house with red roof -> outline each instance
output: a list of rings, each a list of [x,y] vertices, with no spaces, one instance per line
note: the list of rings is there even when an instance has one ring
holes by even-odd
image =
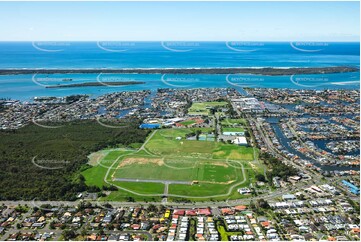
[[[134,230],[139,230],[140,229],[140,225],[138,224],[132,224],[130,227]]]
[[[210,209],[211,208],[201,208],[199,209],[198,210],[198,215],[201,215],[208,216],[212,215],[212,213]]]
[[[186,215],[191,216],[196,216],[197,214],[196,210],[187,210],[185,213]]]
[[[262,227],[264,227],[266,229],[270,228],[270,224],[271,225],[269,221],[265,221],[260,223]]]
[[[237,205],[239,206],[235,206],[235,210],[238,211],[243,211],[247,209],[247,206],[243,205]]]
[[[173,211],[173,215],[184,216],[185,212],[185,210],[179,210],[177,209]],[[174,219],[174,216],[173,217]]]
[[[221,211],[222,215],[233,215],[235,212],[233,209],[229,208],[221,208]]]

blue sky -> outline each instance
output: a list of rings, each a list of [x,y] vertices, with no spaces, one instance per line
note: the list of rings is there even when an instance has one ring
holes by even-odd
[[[128,40],[150,41],[175,40],[222,41],[226,40],[269,41],[359,41],[360,17],[360,2],[221,2],[63,2],[0,2],[0,41],[23,41],[48,40],[77,41]]]

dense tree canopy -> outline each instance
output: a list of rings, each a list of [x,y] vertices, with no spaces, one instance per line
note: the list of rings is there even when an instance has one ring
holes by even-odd
[[[267,153],[261,153],[259,157],[267,164],[270,169],[267,174],[267,176],[270,180],[273,177],[277,176],[283,179],[285,179],[298,173],[297,169],[289,165],[284,164],[283,162],[278,159]]]
[[[107,128],[94,121],[87,121],[67,123],[59,128],[54,128],[50,129],[37,126],[32,124],[17,130],[5,131],[0,131],[0,163],[1,167],[0,174],[0,200],[30,200],[34,199],[45,200],[60,200],[62,199],[71,200],[75,199],[78,192],[95,189],[94,188],[85,186],[84,179],[80,174],[81,169],[86,169],[87,157],[91,152],[105,148],[121,144],[126,146],[132,143],[143,143],[149,131],[138,129],[139,121],[131,120],[133,121],[125,121],[126,128]]]

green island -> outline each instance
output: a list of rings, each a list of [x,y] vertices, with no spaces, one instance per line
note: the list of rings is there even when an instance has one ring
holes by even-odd
[[[124,82],[90,82],[71,84],[66,84],[50,85],[45,87],[48,88],[64,88],[79,87],[83,87],[102,86],[116,86],[131,85],[144,84],[145,82],[128,81],[126,82],[122,81]]]

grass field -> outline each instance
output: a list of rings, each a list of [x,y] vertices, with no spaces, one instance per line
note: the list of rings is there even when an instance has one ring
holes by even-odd
[[[104,178],[108,169],[118,157],[127,155],[132,153],[135,151],[130,151],[126,150],[122,149],[124,150],[116,150],[118,151],[110,150],[106,150],[97,152],[92,154],[92,156],[90,159],[89,164],[93,166],[93,167],[82,172],[82,174],[86,179],[86,184],[101,187],[107,184],[104,182]]]
[[[222,130],[224,132],[244,132],[244,128],[240,127],[223,127]]]
[[[226,158],[238,160],[253,160],[253,148],[247,147],[241,147],[230,144],[226,144],[218,142],[204,142],[192,140],[187,140],[183,139],[179,140],[174,139],[177,137],[181,137],[185,138],[185,135],[195,131],[195,129],[162,129],[164,130],[159,130],[147,144],[146,149],[156,155],[162,156],[173,155],[171,156],[194,157],[212,158],[215,159],[226,159]],[[211,129],[202,129],[201,128],[202,132],[206,132]]]
[[[114,185],[134,192],[144,194],[145,201],[149,201],[160,198],[146,196],[146,194],[163,194],[165,186],[164,182],[170,182],[168,189],[169,198],[172,194],[184,196],[191,200],[200,201],[208,196],[219,196],[219,199],[238,198],[243,197],[236,192],[236,188],[248,186],[250,180],[258,172],[258,167],[252,166],[254,152],[252,147],[240,147],[235,145],[218,142],[210,142],[186,140],[186,134],[197,131],[193,128],[183,128],[181,129],[161,129],[156,131],[141,151],[120,149],[111,151],[101,151],[92,155],[91,163],[93,167],[82,172],[88,185],[95,185],[100,187],[106,184],[104,178],[109,170],[106,181]],[[105,199],[120,201],[130,196],[139,199],[143,197],[120,189],[113,192]],[[201,128],[202,133],[212,132],[211,128]],[[172,181],[182,181],[190,184],[172,184]],[[227,196],[225,195],[235,184],[237,185]],[[129,181],[120,181],[116,179],[132,179]],[[158,180],[155,182],[146,182],[142,180]],[[181,140],[175,139],[182,136]]]
[[[148,194],[162,194],[164,190],[164,184],[160,183],[156,183],[136,182],[123,182],[113,181],[113,184],[117,185],[126,189],[127,189],[139,192],[139,193]]]
[[[193,156],[197,154],[202,154],[206,156],[212,153],[212,150],[216,148],[217,143],[213,142],[202,142],[194,140],[186,140],[184,136],[188,133],[195,132],[196,129],[162,129],[164,130],[159,130],[147,144],[145,148],[151,152],[156,155],[163,156],[171,155],[175,156]],[[209,128],[201,128],[202,132],[208,132],[212,130]],[[176,137],[182,137],[182,140],[176,140]]]
[[[186,120],[184,121],[179,123],[181,124],[185,126],[186,126],[196,123],[196,121],[194,120]]]
[[[231,160],[244,160],[249,161],[254,159],[253,150],[253,148],[249,147],[240,146],[224,144],[219,144],[217,148],[213,151],[212,158],[217,159],[227,159],[227,158]]]
[[[227,106],[227,102],[200,102],[198,103],[193,103],[192,105],[188,110],[188,114],[193,115],[202,115],[206,116],[209,115],[209,110],[210,108],[219,107],[223,107]]]
[[[246,126],[247,124],[247,123],[246,119],[231,119],[227,118],[221,121],[221,123],[222,126],[237,126],[241,125],[242,126]]]
[[[208,160],[198,160],[191,158],[176,159],[168,158],[141,158],[134,156],[130,156],[121,161],[118,169],[113,173],[114,178],[125,178],[157,180],[157,179],[164,180],[189,181],[212,182],[226,183],[230,181],[237,181],[237,169],[228,165],[223,162]]]

